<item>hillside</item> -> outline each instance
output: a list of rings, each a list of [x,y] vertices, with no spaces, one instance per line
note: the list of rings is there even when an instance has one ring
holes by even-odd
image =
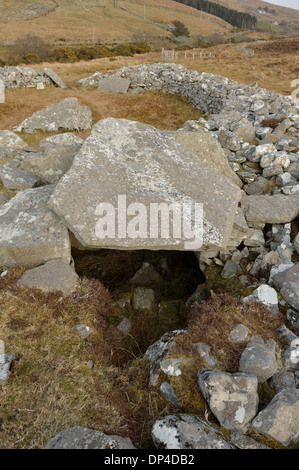
[[[260,19],[272,21],[299,21],[299,10],[296,10],[274,4],[261,0],[217,0],[217,3],[219,3],[229,7],[230,8],[234,8],[241,11],[245,11],[254,14]],[[275,15],[259,13],[257,11],[259,7],[265,8],[266,6],[270,10],[275,10],[277,14]]]
[[[0,0],[0,41],[8,42],[32,33],[48,40],[53,41],[63,38],[68,42],[75,42],[98,41],[109,42],[129,39],[134,35],[144,35],[161,36],[169,33],[142,18],[133,15],[119,8],[114,8],[114,0],[36,0]],[[185,23],[192,34],[210,35],[216,33],[227,33],[231,31],[231,25],[211,15],[197,11],[191,7],[168,0],[117,0],[117,5],[132,11],[153,21],[166,26],[174,20],[179,20]]]

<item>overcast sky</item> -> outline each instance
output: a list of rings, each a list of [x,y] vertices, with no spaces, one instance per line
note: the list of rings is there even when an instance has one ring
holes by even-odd
[[[299,10],[299,0],[269,0],[270,3],[278,5],[295,9]]]

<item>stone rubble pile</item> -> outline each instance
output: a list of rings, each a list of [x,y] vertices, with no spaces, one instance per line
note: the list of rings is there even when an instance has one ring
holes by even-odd
[[[57,73],[50,69],[46,68],[42,70],[36,69],[30,67],[14,66],[6,66],[4,67],[0,67],[0,79],[4,84],[5,88],[8,89],[17,88],[23,86],[30,88],[39,88],[41,89],[46,86],[52,84],[62,88],[66,88],[66,86]]]

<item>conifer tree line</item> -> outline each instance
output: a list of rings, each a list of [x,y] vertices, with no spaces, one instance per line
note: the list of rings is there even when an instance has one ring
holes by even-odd
[[[232,9],[226,7],[217,3],[206,0],[174,0],[204,12],[211,14],[220,18],[236,27],[243,29],[254,29],[257,22],[257,17],[249,13],[242,12]]]

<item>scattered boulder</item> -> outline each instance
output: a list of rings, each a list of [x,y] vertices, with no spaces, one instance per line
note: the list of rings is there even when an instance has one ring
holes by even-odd
[[[32,134],[36,130],[40,129],[43,131],[57,131],[61,129],[72,130],[85,130],[90,128],[92,123],[92,114],[89,107],[80,105],[77,98],[66,98],[58,102],[52,104],[36,112],[30,117],[27,118],[12,129],[18,132],[24,131]]]
[[[229,339],[233,342],[235,343],[242,342],[246,341],[249,331],[247,327],[245,325],[241,324],[236,324],[229,334]]]
[[[260,412],[252,422],[252,426],[254,430],[275,440],[286,446],[293,440],[296,440],[299,436],[298,421],[299,423],[299,390],[293,389],[285,389],[276,395],[266,408]]]
[[[19,265],[26,265],[33,267],[44,263],[53,259],[60,258],[70,262],[70,242],[67,228],[53,212],[47,206],[50,197],[53,191],[53,186],[47,186],[38,188],[21,191],[7,203],[1,206],[0,211],[0,265],[8,267]]]
[[[295,195],[286,196],[281,194],[275,194],[271,196],[267,195],[257,196],[255,195],[242,197],[241,206],[243,208],[247,222],[254,223],[269,223],[273,224],[288,223],[297,217],[299,213],[299,198]]]
[[[79,278],[74,269],[65,259],[55,259],[47,262],[43,265],[26,271],[25,272],[18,281],[17,284],[27,287],[40,289],[46,292],[54,292],[61,291],[63,294],[68,295],[75,291],[79,280]]]
[[[218,430],[207,423],[193,416],[182,414],[180,416],[170,415],[156,421],[153,426],[152,431],[152,437],[155,444],[159,449],[162,447],[167,450],[174,449],[231,449],[231,447],[227,441],[220,435]]]
[[[270,385],[275,389],[276,394],[281,392],[282,390],[289,389],[296,389],[296,385],[294,373],[289,371],[282,370],[278,370],[272,377],[270,381]]]
[[[124,438],[114,435],[107,435],[100,431],[78,426],[74,426],[59,433],[47,443],[45,449],[81,449],[100,449],[102,450],[107,449],[111,450],[124,449],[136,449],[129,438]]]
[[[274,375],[278,368],[278,364],[276,360],[275,342],[271,339],[267,340],[263,340],[260,336],[253,335],[242,354],[239,363],[239,370],[246,374],[250,374],[257,377],[259,383],[263,383]]]
[[[13,168],[8,165],[2,165],[0,168],[0,180],[5,188],[6,188],[18,191],[32,188],[40,185],[41,183],[40,179],[31,173],[17,168]]]
[[[7,130],[0,130],[0,150],[4,150],[8,154],[15,151],[24,150],[28,148],[27,144],[15,133],[13,131]]]
[[[294,265],[283,271],[273,275],[272,279],[274,284],[280,289],[280,293],[288,304],[295,309],[299,311],[299,263],[295,263]]]
[[[204,397],[207,401],[211,410],[218,420],[220,424],[228,429],[244,432],[252,419],[256,416],[258,407],[258,395],[257,390],[258,382],[256,377],[252,375],[248,375],[244,373],[236,373],[232,374],[216,370],[203,369],[198,372],[198,379],[199,387]]]

